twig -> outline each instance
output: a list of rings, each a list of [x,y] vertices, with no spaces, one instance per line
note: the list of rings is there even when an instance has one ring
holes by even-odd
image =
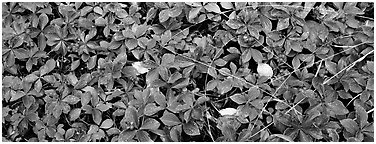
[[[332,79],[338,75],[342,72],[346,70],[347,71],[353,67],[353,65],[354,67],[356,63],[360,62],[366,57],[370,54],[374,52],[374,50],[371,51],[367,53],[367,54],[355,61],[351,64],[347,66],[341,70],[331,77],[325,81],[323,82],[323,86],[324,85],[330,81]]]
[[[303,98],[302,98],[299,102],[292,106],[292,108],[289,109],[289,110],[284,113],[286,114],[292,110],[293,107],[295,109],[295,107],[299,104],[304,100],[307,98],[305,97]],[[304,95],[304,94],[303,93],[303,95]]]
[[[347,107],[351,104],[350,103],[360,96],[362,93],[359,94],[350,100],[350,102],[347,102],[349,103],[345,106]]]
[[[248,139],[253,137],[260,133],[260,132],[264,130],[273,124],[275,122],[272,122],[266,126],[254,134],[247,138]],[[242,142],[246,140],[244,139],[242,139],[247,137],[245,135],[240,141],[242,141]],[[251,130],[250,132],[252,132]]]
[[[373,112],[374,110],[374,108],[370,109],[372,110],[367,111],[367,114]]]
[[[322,61],[320,61],[320,63],[318,67],[317,71],[315,75],[316,78],[322,65]]]

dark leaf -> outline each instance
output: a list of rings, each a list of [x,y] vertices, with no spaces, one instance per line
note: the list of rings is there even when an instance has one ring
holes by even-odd
[[[183,125],[183,129],[185,133],[191,136],[198,135],[200,135],[200,131],[198,125],[195,123],[191,121],[187,123],[184,123]]]

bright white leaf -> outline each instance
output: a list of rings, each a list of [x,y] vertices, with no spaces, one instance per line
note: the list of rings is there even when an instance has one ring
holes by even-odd
[[[143,67],[143,66],[142,62],[135,62],[131,65],[139,72],[137,73],[143,74],[148,72],[150,70],[147,68]]]
[[[259,63],[257,69],[258,74],[261,76],[272,77],[273,75],[273,71],[272,69],[268,64],[264,63]]]
[[[239,111],[237,109],[231,108],[226,108],[219,111],[219,112],[222,116],[229,115],[234,115]]]

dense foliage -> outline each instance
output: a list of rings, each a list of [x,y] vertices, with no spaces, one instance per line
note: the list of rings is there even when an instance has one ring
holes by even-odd
[[[374,47],[374,3],[358,2],[329,2],[325,3],[313,2],[254,3],[236,2],[203,3],[199,2],[174,3],[170,2],[124,3],[93,2],[55,3],[35,2],[34,3],[8,2],[2,4],[2,132],[3,141],[259,141],[374,141]]]

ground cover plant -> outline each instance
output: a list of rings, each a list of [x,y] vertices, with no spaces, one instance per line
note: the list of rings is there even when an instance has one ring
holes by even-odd
[[[57,142],[78,141],[163,141],[167,142],[190,141],[222,142],[227,141],[280,142],[284,141],[309,142],[374,142],[374,136],[374,3],[366,2],[256,2],[185,2],[136,2],[36,2],[32,3],[14,2],[2,2],[2,141],[53,141]]]

